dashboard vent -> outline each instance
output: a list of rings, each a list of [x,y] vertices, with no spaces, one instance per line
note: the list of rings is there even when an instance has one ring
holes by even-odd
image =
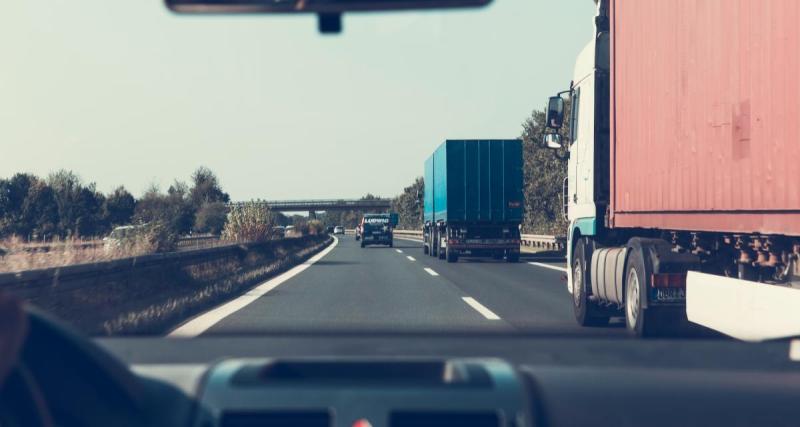
[[[390,427],[429,427],[437,426],[482,427],[498,427],[500,424],[500,418],[498,413],[492,412],[449,412],[427,411],[400,411],[391,413],[390,420]]]
[[[328,427],[332,426],[330,413],[326,411],[265,411],[261,412],[226,412],[222,414],[221,427],[283,427],[287,426],[300,427]]]

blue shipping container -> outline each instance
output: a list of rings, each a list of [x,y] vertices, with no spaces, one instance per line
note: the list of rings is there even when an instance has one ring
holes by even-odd
[[[522,147],[521,140],[446,140],[425,162],[425,171],[424,217],[425,221],[509,223],[520,223],[523,218],[523,174]]]

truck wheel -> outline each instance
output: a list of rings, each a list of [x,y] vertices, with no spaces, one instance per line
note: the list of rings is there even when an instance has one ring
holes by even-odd
[[[431,256],[434,257],[438,256],[438,250],[437,252],[438,244],[438,236],[436,231],[431,232],[430,252],[429,250]]]
[[[448,263],[454,263],[458,261],[459,255],[457,251],[453,250],[452,250],[448,247],[446,250],[446,258]]]
[[[509,263],[518,263],[520,258],[520,254],[519,252],[515,252],[511,251],[513,252],[508,252],[506,256],[506,261]]]
[[[388,245],[391,249],[393,246],[393,241],[389,241]]]
[[[584,326],[600,326],[607,325],[609,321],[609,316],[602,314],[601,308],[588,298],[589,282],[587,255],[587,248],[588,242],[585,238],[581,238],[576,242],[573,254],[572,272],[573,288],[572,298],[574,315],[579,325]]]
[[[427,245],[423,245],[423,254],[425,255],[429,255],[429,247]]]
[[[643,308],[647,289],[645,275],[645,265],[640,251],[632,250],[627,258],[625,273],[625,310],[626,326],[629,333],[633,336],[638,337],[651,336],[655,334],[656,322],[652,315],[652,311]]]
[[[361,249],[362,248],[366,248],[364,247],[366,246],[364,241],[362,240],[360,244]]]

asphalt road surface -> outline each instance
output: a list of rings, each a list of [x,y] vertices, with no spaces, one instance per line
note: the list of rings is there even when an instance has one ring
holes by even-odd
[[[395,247],[373,246],[362,249],[351,235],[339,236],[333,248],[309,261],[301,269],[260,286],[238,299],[189,321],[180,330],[186,335],[242,334],[314,331],[405,332],[513,332],[581,336],[614,335],[625,334],[620,321],[602,328],[581,328],[574,320],[570,298],[563,279],[564,263],[536,259],[535,255],[526,255],[516,264],[491,259],[462,257],[458,263],[451,264],[423,254],[421,242],[395,239]]]

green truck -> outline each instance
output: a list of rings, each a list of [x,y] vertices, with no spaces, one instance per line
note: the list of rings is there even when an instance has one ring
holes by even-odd
[[[452,262],[458,261],[460,255],[481,256],[491,256],[497,259],[505,258],[509,262],[518,262],[520,254],[520,227],[523,217],[523,179],[522,144],[519,139],[509,140],[447,140],[426,160],[424,175],[425,188],[424,199],[424,219],[423,236],[425,253]]]

